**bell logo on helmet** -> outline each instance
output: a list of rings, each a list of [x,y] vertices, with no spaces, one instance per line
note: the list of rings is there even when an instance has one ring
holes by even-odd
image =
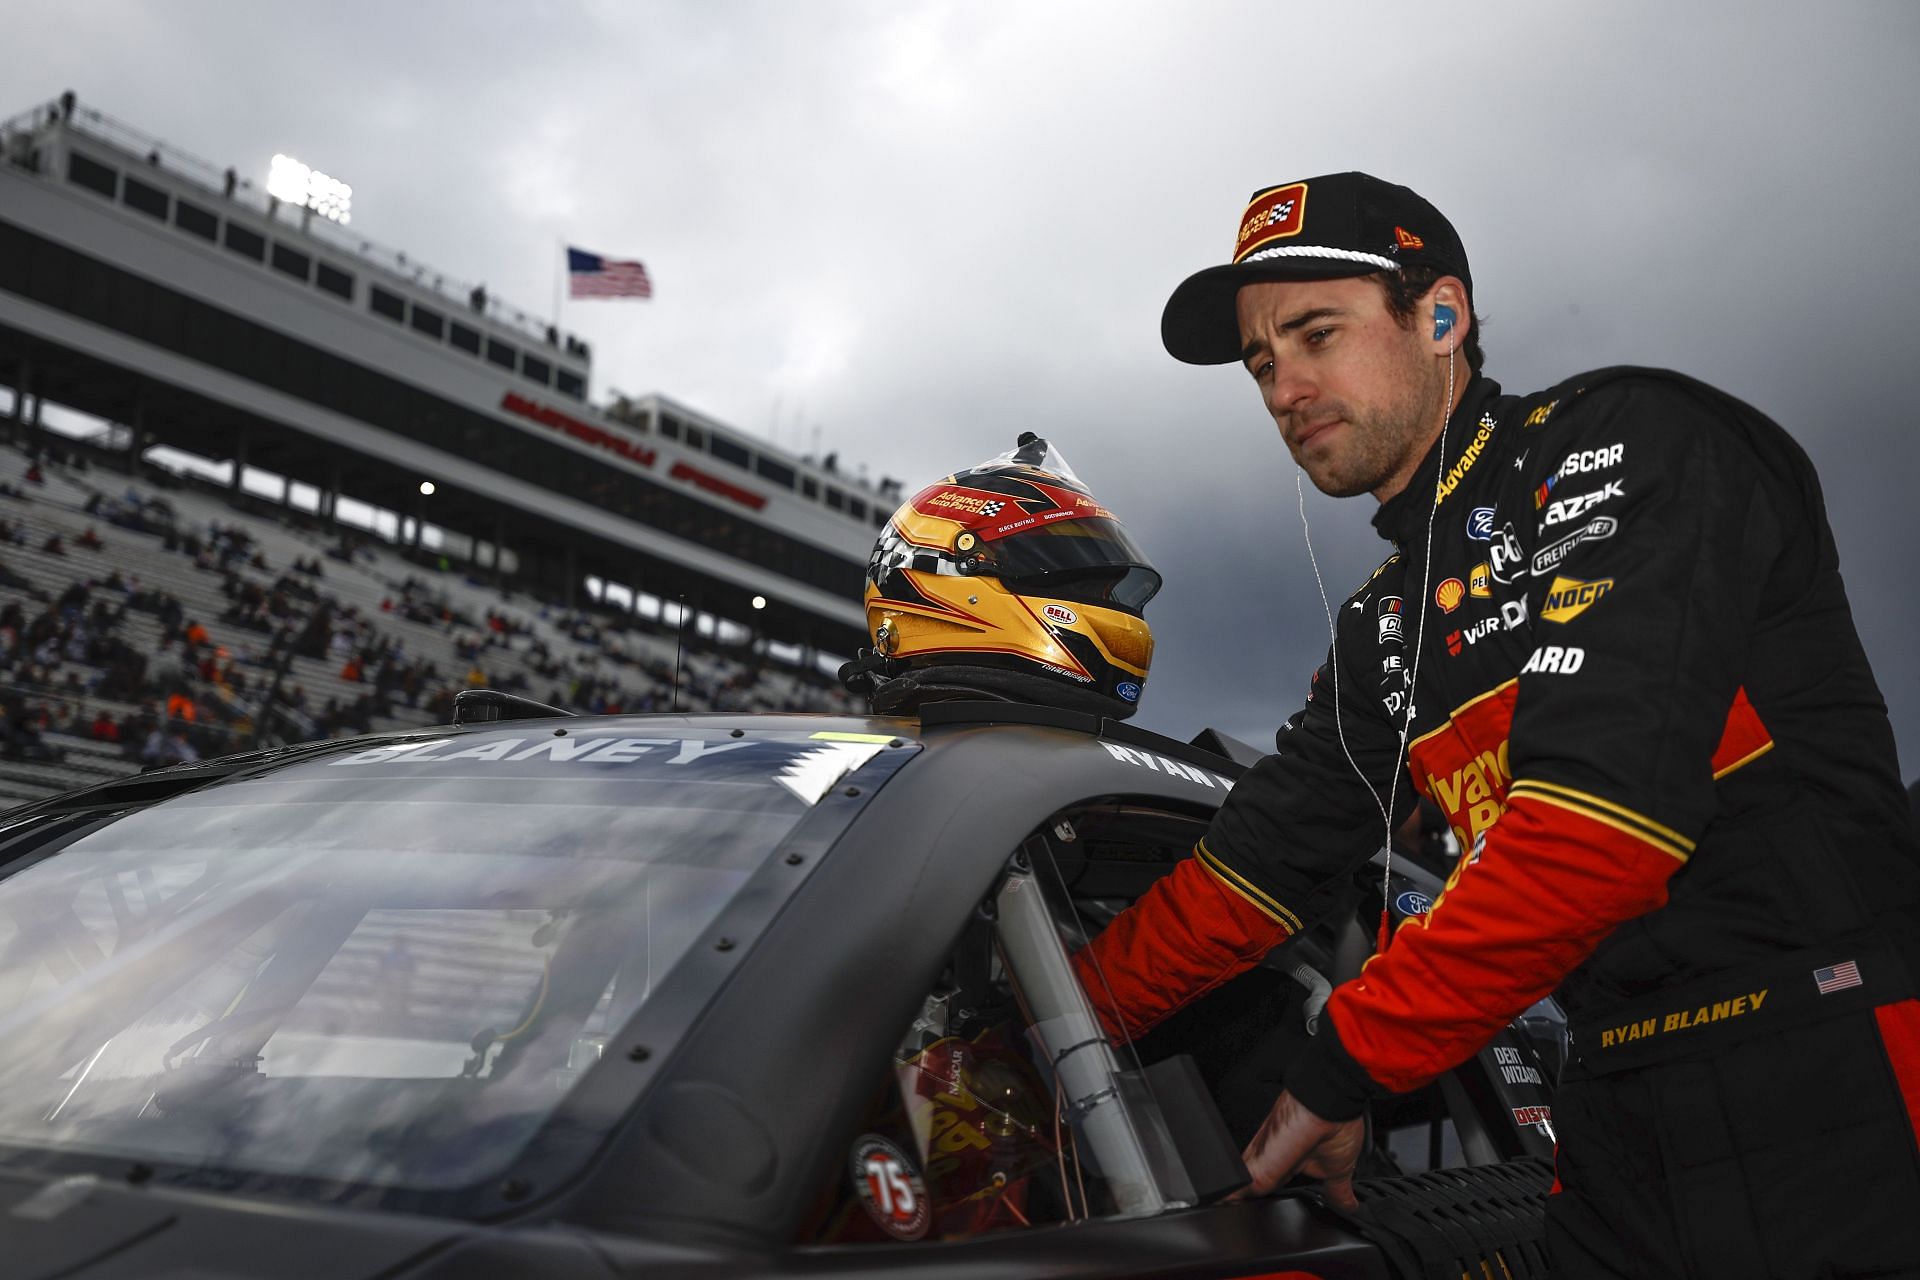
[[[1078,615],[1074,610],[1058,604],[1048,603],[1043,608],[1043,614],[1050,621],[1058,624],[1070,626],[1078,622]]]

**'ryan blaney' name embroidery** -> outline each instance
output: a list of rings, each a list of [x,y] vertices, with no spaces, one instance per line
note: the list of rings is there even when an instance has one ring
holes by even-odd
[[[1601,1048],[1608,1048],[1661,1034],[1685,1030],[1759,1011],[1769,992],[1769,988],[1691,1010],[1682,1010],[1666,1014],[1663,1018],[1655,1016],[1601,1031]]]

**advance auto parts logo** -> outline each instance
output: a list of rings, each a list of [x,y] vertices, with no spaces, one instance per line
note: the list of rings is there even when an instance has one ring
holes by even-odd
[[[1296,183],[1275,188],[1257,195],[1246,209],[1237,233],[1233,259],[1236,263],[1272,241],[1296,236],[1303,230],[1307,183]]]
[[[1484,451],[1497,425],[1491,415],[1483,415],[1479,423],[1479,430],[1462,454],[1439,482],[1435,500],[1436,507],[1445,501],[1460,484]]]

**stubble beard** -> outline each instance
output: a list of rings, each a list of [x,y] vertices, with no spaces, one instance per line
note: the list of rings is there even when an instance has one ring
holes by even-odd
[[[1300,450],[1289,447],[1296,463],[1304,470],[1317,489],[1331,497],[1342,498],[1377,492],[1423,457],[1431,435],[1438,431],[1440,416],[1430,403],[1432,399],[1417,372],[1396,384],[1397,393],[1387,402],[1360,410],[1341,404],[1328,413],[1323,405],[1314,420],[1340,419],[1346,426],[1337,447],[1316,452],[1308,441],[1309,457],[1303,458]]]

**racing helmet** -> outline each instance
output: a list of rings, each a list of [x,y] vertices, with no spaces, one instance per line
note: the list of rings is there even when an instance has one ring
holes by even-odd
[[[988,698],[1053,705],[1119,718],[1135,711],[1148,674],[1154,641],[1142,612],[1162,581],[1113,513],[1099,503],[1049,442],[1028,431],[1012,450],[922,489],[894,513],[874,547],[867,569],[864,603],[873,649],[842,669],[843,678],[882,714],[939,699]]]

